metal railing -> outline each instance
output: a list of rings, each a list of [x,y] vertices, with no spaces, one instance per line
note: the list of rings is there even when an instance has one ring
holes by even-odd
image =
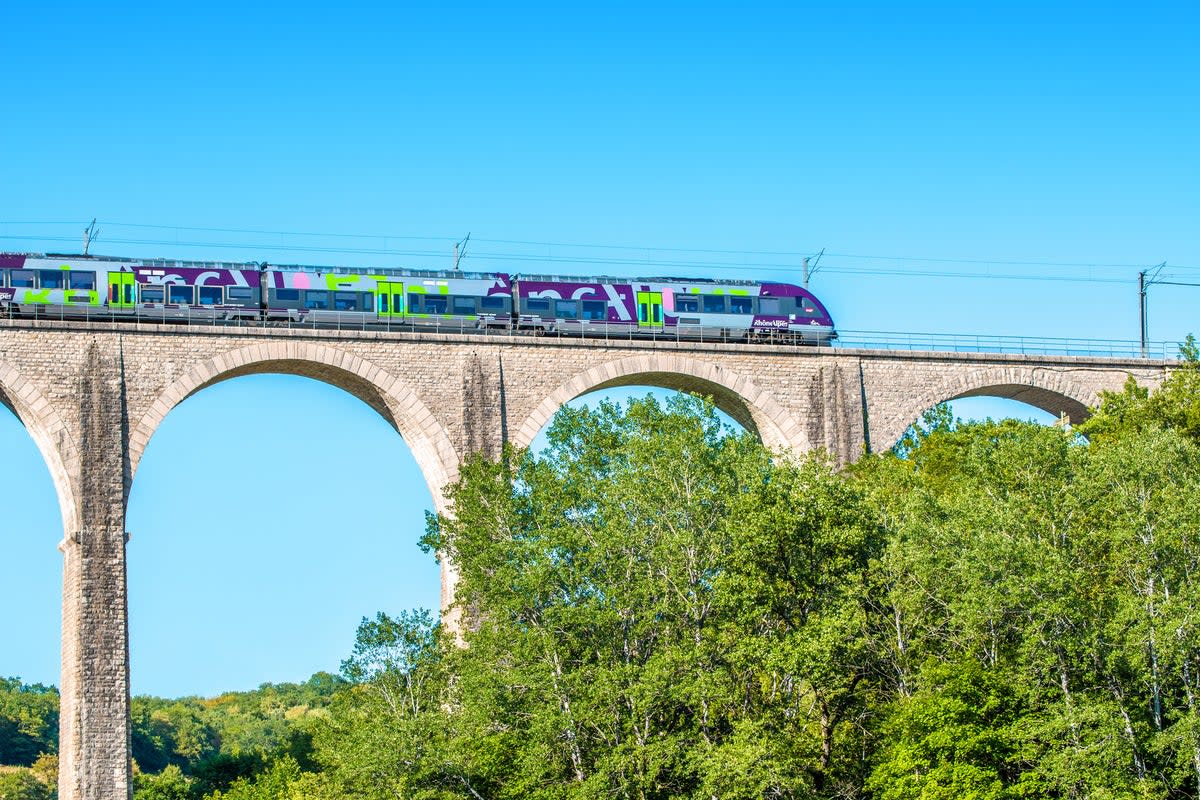
[[[1145,358],[1170,360],[1178,358],[1180,342],[1163,341],[1148,342],[1144,354],[1139,341],[1084,338],[1063,338],[1047,337],[865,331],[839,331],[839,337],[832,346],[837,349],[858,349],[1047,355],[1090,357]]]
[[[271,329],[469,334],[511,338],[532,336],[568,340],[581,339],[630,342],[653,341],[789,346],[805,350],[853,351],[858,350],[920,351],[1165,359],[1177,359],[1180,343],[1164,341],[1149,342],[1144,354],[1138,341],[1077,338],[840,330],[836,339],[815,342],[787,333],[775,331],[753,332],[749,340],[745,330],[674,326],[657,330],[624,323],[590,322],[585,325],[570,326],[547,322],[544,327],[511,328],[504,322],[489,326],[478,320],[459,318],[405,318],[383,317],[361,312],[309,311],[301,318],[279,314],[266,319],[200,307],[111,309],[103,306],[26,305],[17,314],[14,309],[0,309],[0,319],[99,323],[117,326],[143,324]]]

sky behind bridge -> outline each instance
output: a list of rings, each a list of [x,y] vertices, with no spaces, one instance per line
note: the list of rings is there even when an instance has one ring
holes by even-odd
[[[464,268],[529,273],[720,276],[798,281],[802,257],[826,250],[812,284],[842,330],[1137,339],[1137,272],[1166,263],[1149,295],[1151,339],[1175,342],[1197,328],[1200,288],[1173,284],[1200,283],[1199,71],[1195,55],[1200,13],[1194,3],[821,4],[419,4],[236,4],[217,1],[177,8],[147,4],[10,3],[1,14],[0,251],[76,252],[85,223],[100,218],[94,254],[364,266],[449,267],[455,242],[471,232]],[[354,398],[298,378],[244,378],[204,391],[172,413],[149,447],[133,488],[129,517],[133,691],[205,694],[337,668],[360,616],[437,603],[437,569],[414,545],[430,498],[400,437]],[[15,419],[0,420],[0,472],[11,501],[0,531],[0,603],[12,610],[0,642],[0,673],[57,684],[61,523],[45,466]],[[256,435],[296,441],[294,460],[224,447],[213,432],[247,409],[257,410]],[[263,497],[293,497],[262,517]],[[385,495],[405,510],[380,514]]]

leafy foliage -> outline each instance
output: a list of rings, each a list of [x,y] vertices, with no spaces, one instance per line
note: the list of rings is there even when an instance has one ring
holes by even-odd
[[[57,748],[58,722],[58,693],[54,688],[36,684],[24,684],[17,678],[0,678],[0,765],[14,765],[31,766],[42,753],[54,753]]]
[[[434,520],[426,540],[460,569],[459,607],[471,624],[461,643],[442,637],[425,617],[365,622],[348,675],[364,682],[342,696],[317,736],[317,755],[334,796],[497,797],[1030,798],[1186,797],[1200,788],[1200,743],[1196,713],[1200,651],[1195,622],[1200,604],[1200,447],[1187,423],[1200,395],[1185,366],[1154,393],[1106,396],[1088,443],[1072,431],[1012,421],[961,423],[937,408],[894,454],[865,459],[841,474],[819,458],[774,459],[749,437],[721,430],[708,406],[695,399],[562,412],[541,457],[510,450],[499,463],[473,462],[450,494],[456,515]]]
[[[803,798],[858,781],[866,764],[848,755],[862,747],[862,719],[873,680],[867,648],[869,567],[883,543],[858,491],[820,458],[777,464],[751,435],[724,430],[708,402],[682,396],[663,406],[651,399],[559,412],[542,455],[508,450],[499,462],[473,461],[450,493],[456,514],[432,520],[425,544],[453,561],[460,571],[458,603],[470,626],[460,647],[419,617],[365,621],[346,675],[366,682],[343,694],[316,736],[318,756],[345,797],[742,797],[748,794]]]
[[[51,788],[36,776],[31,770],[24,768],[0,769],[0,800],[51,800],[54,794]]]
[[[1180,361],[1153,394],[1145,387],[1139,386],[1131,375],[1121,392],[1101,392],[1101,405],[1095,414],[1080,427],[1081,432],[1093,439],[1101,440],[1141,434],[1152,427],[1175,431],[1194,441],[1200,441],[1200,351],[1194,336],[1189,335],[1180,348]]]

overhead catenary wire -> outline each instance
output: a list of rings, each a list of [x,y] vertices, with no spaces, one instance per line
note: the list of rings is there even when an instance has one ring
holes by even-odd
[[[745,256],[757,255],[801,259],[823,249],[797,250],[729,249],[625,244],[617,244],[474,237],[472,241],[499,244],[587,249]],[[420,241],[451,243],[461,241],[460,236],[298,231],[240,228],[170,225],[103,221],[108,226],[161,230],[245,234],[307,238]],[[936,257],[833,252],[825,249],[825,257],[908,262],[1010,266],[1119,269],[1142,268],[1142,263],[1081,262],[1059,262],[1048,260],[1028,260]],[[293,249],[338,252],[403,252],[374,248],[329,248],[289,246]],[[74,225],[74,222],[24,221],[0,220],[0,225]],[[231,242],[228,246],[265,247],[282,247],[277,244],[260,245],[251,243],[240,245]],[[1172,264],[1171,269],[1200,270],[1200,266]],[[177,244],[174,240],[149,241],[153,244]],[[7,237],[14,238],[57,240],[52,237]]]
[[[800,274],[803,265],[762,262],[733,264],[724,262],[680,261],[578,257],[476,251],[475,259],[508,262],[589,265],[600,267],[652,267],[656,269],[709,270],[761,273],[768,271]],[[106,241],[111,243],[150,246],[168,246],[213,249],[251,249],[309,253],[376,255],[396,257],[442,259],[446,256],[440,251],[376,248],[345,248],[293,245],[138,239],[107,237]],[[1110,284],[1126,284],[1129,278],[1059,275],[1040,275],[982,272],[957,272],[926,270],[878,269],[825,265],[822,271],[828,274],[998,280]],[[51,241],[75,241],[69,237],[0,236],[0,240]]]
[[[620,246],[473,237],[474,242],[611,251],[618,250],[697,255],[743,255],[738,263],[725,260],[648,258],[517,252],[501,250],[475,251],[477,261],[559,264],[584,266],[665,270],[713,270],[762,273],[766,271],[803,274],[803,262],[749,261],[745,256],[800,256],[799,251],[727,250],[696,248]],[[446,249],[397,248],[388,246],[388,240],[452,243],[462,241],[452,237],[370,234],[323,233],[108,222],[109,226],[154,230],[202,232],[307,238],[382,240],[383,247],[326,246],[314,243],[211,241],[157,238],[105,237],[108,243],[150,246],[252,250],[445,260]],[[983,271],[881,268],[826,263],[823,270],[829,274],[964,279],[1111,284],[1127,283],[1129,278],[1092,275],[1035,274]],[[1054,267],[1080,269],[1124,269],[1132,265],[1099,263],[962,259],[842,254],[825,252],[827,258],[888,261],[919,264],[964,264],[993,267],[1016,266]],[[0,234],[0,240],[52,242],[75,241],[71,237]],[[0,221],[0,225],[49,225],[62,223]],[[1171,270],[1189,270],[1197,267],[1171,265]]]
[[[812,255],[816,248],[810,251],[746,249],[722,249],[566,242],[475,237],[475,241],[496,244],[516,244],[529,246],[682,253],[722,255],[757,255],[801,258]],[[1139,263],[1059,262],[1036,260],[1023,260],[876,255],[830,252],[821,247],[821,254],[831,257],[933,263],[977,264],[981,265],[1127,269],[1143,266]],[[306,233],[278,231],[257,231],[246,229],[173,228],[173,226],[136,225],[140,227],[186,230],[207,230],[243,233],[266,233],[271,235],[308,236],[338,238],[375,238],[449,241],[454,237],[430,237],[369,234]],[[1173,265],[1173,268],[1196,269],[1200,267],[1182,267]]]

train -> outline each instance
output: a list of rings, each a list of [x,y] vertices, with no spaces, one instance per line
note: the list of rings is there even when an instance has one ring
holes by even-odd
[[[583,277],[410,269],[384,269],[126,258],[75,254],[0,253],[0,316],[218,324],[247,323],[477,332],[497,330],[566,335],[696,339],[824,344],[838,336],[825,305],[803,286],[776,282],[666,277],[655,278]]]

